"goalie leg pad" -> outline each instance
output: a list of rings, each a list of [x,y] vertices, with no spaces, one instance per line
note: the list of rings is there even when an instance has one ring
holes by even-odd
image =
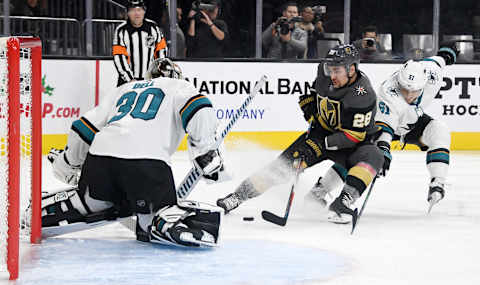
[[[114,220],[116,216],[115,212],[112,207],[114,203],[96,200],[90,197],[87,190],[81,190],[77,188],[72,189],[66,190],[43,196],[42,199],[42,227],[47,227],[58,226],[80,222],[90,223],[105,220]]]
[[[178,202],[178,205],[167,206],[158,211],[153,219],[151,227],[151,241],[160,243],[181,246],[192,247],[209,246],[207,247],[217,246],[219,241],[221,217],[221,209],[215,206],[195,201],[184,200]]]

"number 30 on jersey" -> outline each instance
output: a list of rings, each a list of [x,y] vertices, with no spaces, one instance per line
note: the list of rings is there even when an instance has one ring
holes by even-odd
[[[366,114],[358,113],[354,115],[353,126],[353,127],[358,128],[363,128],[369,125],[369,124],[371,120],[372,113],[371,111],[367,113]]]
[[[109,123],[119,120],[126,116],[129,112],[132,118],[138,118],[144,120],[149,120],[154,119],[156,115],[161,104],[165,96],[162,90],[158,88],[148,88],[139,94],[135,91],[131,91],[126,93],[120,97],[115,106],[118,107],[118,114],[111,118],[108,122]],[[144,108],[148,100],[149,102],[148,108]]]

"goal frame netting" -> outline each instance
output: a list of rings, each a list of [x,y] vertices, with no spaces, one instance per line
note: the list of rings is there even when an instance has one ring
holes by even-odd
[[[5,89],[0,92],[9,92],[0,96],[8,96],[8,106],[0,106],[4,108],[8,107],[7,123],[8,129],[8,136],[2,142],[8,155],[7,194],[7,224],[6,265],[11,280],[18,279],[19,261],[20,229],[20,217],[26,209],[20,209],[20,199],[21,191],[30,191],[21,185],[21,155],[30,156],[31,162],[29,166],[31,174],[29,183],[25,183],[31,190],[31,200],[30,209],[25,213],[32,213],[27,225],[30,232],[30,243],[41,243],[41,202],[42,132],[41,97],[42,93],[41,70],[42,44],[40,38],[30,37],[17,37],[13,36],[0,38],[1,49],[5,49],[6,53],[7,72],[6,76],[2,73],[0,80],[6,80]],[[21,82],[21,61],[22,51],[28,51],[31,66],[29,91],[31,98],[31,106],[21,105],[21,84],[26,84]],[[31,123],[31,134],[22,137],[20,125],[22,120],[28,120],[30,115]]]

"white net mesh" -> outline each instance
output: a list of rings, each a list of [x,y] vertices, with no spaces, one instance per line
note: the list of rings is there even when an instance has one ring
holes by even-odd
[[[8,228],[7,212],[8,208],[8,150],[7,140],[8,136],[8,69],[6,51],[6,41],[0,39],[0,259],[1,257],[0,266],[0,271],[5,271],[6,269],[7,232]]]
[[[20,192],[20,213],[23,218],[30,219],[30,215],[25,215],[27,209],[31,198],[32,178],[32,118],[31,114],[32,106],[32,76],[31,49],[20,48],[20,94],[9,94],[8,89],[8,67],[6,38],[0,38],[0,259],[0,271],[6,271],[7,258],[8,204],[8,176],[9,172],[8,153],[8,124],[10,119],[8,115],[9,103],[9,96],[20,96]],[[28,237],[30,233],[29,227],[21,231],[22,237]]]
[[[22,216],[22,219],[30,219],[30,215],[26,215],[26,210],[29,204],[31,198],[32,180],[32,108],[32,76],[31,49],[22,49],[20,51],[20,107],[21,111],[20,118],[20,197],[20,212]],[[30,231],[30,227],[25,227],[21,232],[22,236],[29,239]],[[31,224],[28,220],[26,224]]]

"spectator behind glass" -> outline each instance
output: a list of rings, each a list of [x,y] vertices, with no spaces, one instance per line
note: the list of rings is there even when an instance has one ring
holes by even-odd
[[[224,57],[224,51],[223,51],[225,43],[228,38],[228,29],[226,23],[222,20],[217,19],[219,11],[219,3],[215,0],[202,0],[192,2],[192,9],[188,15],[189,26],[186,39],[187,47],[187,56],[194,58],[205,58]]]
[[[182,19],[182,8],[177,7],[176,12],[177,19],[176,30],[177,41],[176,46],[176,58],[185,58],[186,56],[185,36],[182,30],[179,25]],[[161,15],[160,22],[160,26],[164,34],[167,39],[167,44],[169,48],[169,57],[171,57],[171,42],[169,16],[169,12],[167,9],[163,9]]]
[[[308,37],[307,32],[298,27],[295,26],[295,22],[303,21],[298,18],[298,8],[296,3],[292,2],[289,2],[284,5],[282,12],[282,17],[278,18],[276,22],[271,24],[262,34],[262,43],[264,48],[267,52],[267,58],[286,59],[290,59],[303,58],[307,47],[307,39]]]
[[[46,0],[20,0],[16,2],[12,15],[19,16],[27,16],[31,17],[38,16],[42,16],[46,15]],[[3,7],[3,2],[2,5]]]
[[[176,28],[177,34],[177,44],[176,57],[179,58],[185,58],[186,56],[185,36],[183,32],[178,23],[181,22],[183,13],[182,8],[178,7],[177,7],[176,11],[177,17],[177,24]]]
[[[317,41],[325,36],[322,35],[324,31],[323,24],[323,19],[325,12],[315,10],[311,7],[308,6],[303,8],[302,15],[303,21],[297,24],[298,27],[307,32],[308,36],[306,54],[305,58],[312,59],[318,58],[317,51]],[[314,8],[317,8],[321,6],[318,6]]]
[[[387,57],[385,53],[379,43],[376,26],[368,26],[363,29],[362,34],[362,38],[354,42],[355,47],[359,50],[361,60],[375,60],[386,59]]]

